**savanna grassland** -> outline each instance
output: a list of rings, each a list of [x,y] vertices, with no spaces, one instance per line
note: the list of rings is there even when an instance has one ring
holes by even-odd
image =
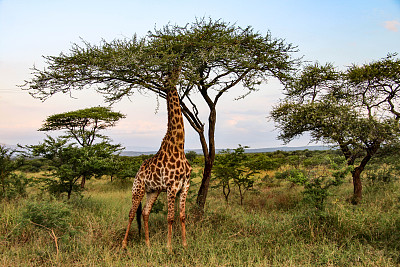
[[[195,174],[187,204],[187,229],[188,245],[186,249],[181,246],[180,229],[177,215],[174,228],[173,251],[169,254],[166,247],[167,229],[165,199],[165,193],[161,194],[150,216],[150,250],[145,246],[143,233],[139,238],[136,226],[132,226],[127,250],[121,250],[121,244],[126,228],[130,206],[132,179],[115,179],[111,182],[108,177],[87,180],[86,188],[81,194],[73,193],[69,201],[64,196],[54,197],[40,190],[38,185],[28,187],[26,195],[1,201],[0,226],[0,266],[7,266],[395,266],[400,265],[400,187],[397,171],[388,172],[388,165],[378,163],[363,176],[364,187],[362,204],[353,205],[348,201],[352,193],[351,175],[347,175],[341,184],[330,187],[322,205],[318,209],[304,192],[305,188],[289,179],[278,179],[286,170],[303,169],[307,175],[314,171],[325,173],[331,166],[320,159],[339,156],[326,151],[307,152],[264,154],[263,162],[270,162],[269,166],[255,174],[253,187],[246,191],[241,206],[237,188],[232,184],[228,204],[215,177],[210,188],[204,215],[201,219],[194,217],[193,208],[200,178]],[[195,164],[195,173],[201,170],[201,159]],[[40,177],[43,172],[26,174],[30,176]]]

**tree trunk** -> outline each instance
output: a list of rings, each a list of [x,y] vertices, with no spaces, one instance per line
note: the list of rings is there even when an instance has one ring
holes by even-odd
[[[205,166],[203,172],[203,176],[200,188],[199,189],[196,202],[199,216],[203,216],[205,204],[208,192],[209,185],[211,177],[211,173],[213,165],[214,160],[211,160],[210,158],[206,158],[208,159],[205,159]]]
[[[226,185],[223,185],[223,192],[225,199],[227,205],[229,202],[228,198],[229,198],[230,193],[231,189],[230,191],[229,179]]]
[[[70,185],[70,187],[67,192],[67,199],[69,200],[71,196],[72,191],[72,187],[74,186]]]
[[[362,189],[361,174],[365,167],[372,157],[378,150],[381,144],[380,140],[376,140],[372,145],[366,148],[366,154],[362,160],[359,166],[354,168],[352,172],[353,184],[353,195],[351,199],[351,203],[355,205],[359,204],[362,199]],[[354,166],[355,161],[357,157],[357,154],[353,152],[349,149],[347,145],[343,144],[343,142],[339,141],[339,146],[345,157],[347,161],[347,166]]]
[[[244,198],[241,186],[239,184],[238,186],[240,197],[240,203],[241,207],[243,204],[243,200]]]
[[[83,175],[81,181],[81,185],[80,185],[82,189],[85,187],[86,177],[86,175]]]
[[[203,153],[205,157],[205,164],[203,172],[203,176],[201,185],[199,189],[196,201],[197,207],[197,212],[200,217],[203,215],[206,200],[211,177],[212,168],[214,163],[215,157],[215,142],[214,138],[215,134],[216,116],[215,106],[208,105],[210,106],[209,124],[208,139],[208,148],[206,140],[204,136],[204,132],[199,132],[200,140],[202,145]]]
[[[352,200],[351,199],[352,204],[356,205],[360,203],[362,199],[362,192],[361,173],[363,168],[361,169],[360,167],[356,167],[352,173],[353,179],[353,186],[354,188]]]
[[[201,217],[203,214],[209,186],[211,177],[211,173],[215,158],[215,137],[216,115],[216,104],[218,100],[221,95],[217,95],[214,101],[210,98],[207,91],[210,86],[205,86],[200,82],[202,85],[200,91],[209,108],[210,111],[208,119],[208,145],[204,132],[204,123],[202,123],[198,116],[198,111],[196,105],[192,102],[188,96],[186,96],[191,104],[193,105],[193,112],[181,101],[182,112],[199,136],[205,161],[205,166],[204,166],[202,182],[198,192],[196,201],[197,207],[196,216]]]
[[[356,204],[355,205],[360,203],[362,199],[362,189],[361,174],[365,167],[372,157],[374,155],[375,155],[380,146],[380,142],[377,142],[367,149],[367,153],[366,155],[361,161],[360,165],[354,169],[352,173],[353,179],[353,184],[354,190],[352,200],[352,204]]]

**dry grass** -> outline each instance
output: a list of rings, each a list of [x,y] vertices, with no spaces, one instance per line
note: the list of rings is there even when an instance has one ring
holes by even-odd
[[[11,202],[1,202],[0,229],[0,266],[7,266],[395,266],[400,264],[400,202],[399,183],[373,190],[366,190],[364,204],[354,207],[346,201],[351,186],[348,182],[336,190],[335,195],[329,199],[326,212],[323,216],[316,217],[310,209],[301,203],[301,188],[295,187],[291,188],[286,184],[276,184],[272,186],[259,185],[256,192],[248,194],[242,206],[238,205],[237,196],[233,195],[231,203],[227,206],[218,190],[210,190],[205,215],[201,221],[194,220],[190,212],[192,204],[188,203],[188,248],[184,249],[180,244],[180,233],[179,222],[174,225],[173,253],[169,254],[166,248],[166,214],[162,212],[150,216],[150,240],[153,246],[148,250],[143,239],[138,237],[136,227],[132,227],[127,250],[122,252],[120,245],[125,231],[130,205],[130,183],[111,182],[104,180],[89,180],[83,199],[76,196],[66,204],[71,208],[70,226],[64,231],[57,234],[59,250],[58,255],[54,240],[46,229],[32,225],[22,226],[21,221],[21,211],[37,197],[24,198]],[[62,200],[52,200],[45,198],[39,201],[52,202],[62,202]],[[165,201],[165,195],[160,195],[160,200]],[[197,189],[195,184],[193,190]]]

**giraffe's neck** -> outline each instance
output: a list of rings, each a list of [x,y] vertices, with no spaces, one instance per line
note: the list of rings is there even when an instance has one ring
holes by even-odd
[[[163,140],[160,150],[169,150],[168,147],[172,148],[172,146],[174,151],[184,152],[184,141],[185,136],[184,131],[184,126],[182,114],[179,99],[178,93],[175,86],[167,91],[167,101],[168,121],[168,125],[167,132]]]

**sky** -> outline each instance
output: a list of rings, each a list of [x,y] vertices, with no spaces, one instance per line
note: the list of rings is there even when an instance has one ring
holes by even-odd
[[[98,45],[102,39],[109,41],[131,37],[135,34],[142,37],[149,31],[167,24],[185,25],[203,17],[222,20],[242,27],[251,26],[258,32],[264,35],[269,31],[274,38],[280,38],[297,46],[299,51],[292,56],[301,57],[306,61],[323,63],[331,62],[341,70],[352,64],[363,64],[383,58],[389,53],[400,52],[400,0],[328,0],[322,1],[300,0],[265,0],[229,1],[151,0],[145,1],[125,0],[0,0],[0,143],[10,145],[23,144],[37,144],[45,138],[45,133],[37,131],[49,115],[105,104],[101,96],[89,90],[74,93],[72,98],[68,95],[58,94],[43,102],[33,98],[18,86],[32,78],[31,69],[34,65],[41,69],[46,67],[43,56],[55,56],[70,49],[73,43],[82,44],[82,40]],[[276,80],[260,85],[260,90],[239,101],[233,100],[242,93],[239,87],[224,95],[217,106],[216,148],[236,148],[239,144],[257,148],[282,146],[273,122],[268,118],[271,108],[283,98],[282,87]],[[126,115],[115,127],[104,132],[116,143],[120,143],[129,150],[145,151],[158,149],[166,130],[167,119],[165,103],[153,95],[136,94],[129,99],[124,99],[113,106],[113,110],[118,111]],[[200,148],[198,136],[186,121],[186,149]],[[309,138],[304,136],[291,142],[287,146],[309,146]],[[206,109],[203,113],[206,122]]]

